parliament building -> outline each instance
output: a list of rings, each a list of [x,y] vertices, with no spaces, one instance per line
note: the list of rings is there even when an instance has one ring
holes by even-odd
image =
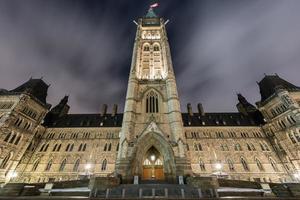
[[[248,102],[241,94],[237,95],[237,112],[219,113],[207,112],[200,103],[196,105],[187,104],[187,111],[182,111],[176,85],[176,81],[164,19],[157,16],[151,8],[148,13],[137,21],[137,28],[125,102],[124,111],[119,113],[115,104],[110,109],[104,104],[101,111],[94,114],[69,114],[68,96],[63,97],[53,108],[47,101],[47,91],[49,86],[41,79],[31,79],[14,89],[0,89],[0,183],[14,182],[35,183],[83,179],[89,177],[102,177],[119,176],[126,182],[133,182],[134,177],[145,180],[175,181],[179,177],[198,176],[202,177],[215,176],[235,180],[244,180],[262,182],[292,182],[299,181],[300,159],[300,88],[276,75],[267,75],[258,83],[261,99],[254,105]]]

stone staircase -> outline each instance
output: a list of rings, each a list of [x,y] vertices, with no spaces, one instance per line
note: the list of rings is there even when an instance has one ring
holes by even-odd
[[[108,189],[98,189],[93,192],[91,196],[98,198],[109,198],[107,199],[114,198],[118,199],[121,198],[129,199],[131,198],[135,199],[142,198],[161,198],[180,199],[184,198],[189,199],[208,198],[217,197],[217,192],[212,189],[207,189],[203,190],[189,186],[185,185],[169,184],[141,184],[137,185],[129,184],[124,184],[117,187]]]

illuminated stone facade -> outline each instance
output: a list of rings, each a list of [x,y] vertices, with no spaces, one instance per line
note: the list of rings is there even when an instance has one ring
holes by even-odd
[[[219,176],[231,179],[271,182],[295,181],[294,176],[300,168],[299,151],[300,135],[299,131],[300,119],[299,109],[300,95],[300,88],[282,79],[277,75],[265,76],[259,85],[262,98],[255,108],[239,93],[237,107],[239,112],[231,113],[214,113],[204,112],[202,105],[198,103],[196,112],[192,111],[192,106],[188,104],[186,113],[181,112],[180,104],[165,26],[166,22],[150,9],[145,17],[139,19],[133,52],[125,105],[123,113],[117,113],[117,105],[113,106],[112,112],[108,113],[106,104],[100,113],[92,114],[69,114],[68,97],[64,97],[59,104],[50,109],[50,105],[46,101],[48,85],[41,79],[32,79],[13,90],[0,90],[0,178],[2,182],[42,182],[80,179],[92,176],[113,176],[120,175],[125,182],[132,182],[135,175],[144,180],[153,179],[171,181],[176,181],[178,176]]]

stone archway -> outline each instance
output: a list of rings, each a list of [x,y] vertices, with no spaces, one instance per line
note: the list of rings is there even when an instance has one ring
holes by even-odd
[[[176,169],[173,149],[172,148],[168,141],[159,133],[153,132],[148,132],[140,137],[137,142],[137,144],[134,150],[132,166],[131,167],[132,171],[132,175],[138,175],[139,177],[143,177],[143,165],[145,160],[149,154],[149,149],[151,153],[152,149],[153,150],[157,151],[156,156],[157,154],[160,158],[162,162],[163,170],[163,176],[165,180],[175,180],[176,176]]]
[[[163,158],[160,153],[156,150],[156,148],[152,146],[147,152],[144,156],[143,163],[143,168],[142,177],[141,175],[142,180],[164,180],[164,179]]]

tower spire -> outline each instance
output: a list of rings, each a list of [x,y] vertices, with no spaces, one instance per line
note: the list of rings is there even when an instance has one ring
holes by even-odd
[[[159,6],[159,4],[157,3],[152,4],[150,5],[147,13],[145,17],[146,18],[157,18],[158,17],[154,11],[153,8],[155,8]]]

